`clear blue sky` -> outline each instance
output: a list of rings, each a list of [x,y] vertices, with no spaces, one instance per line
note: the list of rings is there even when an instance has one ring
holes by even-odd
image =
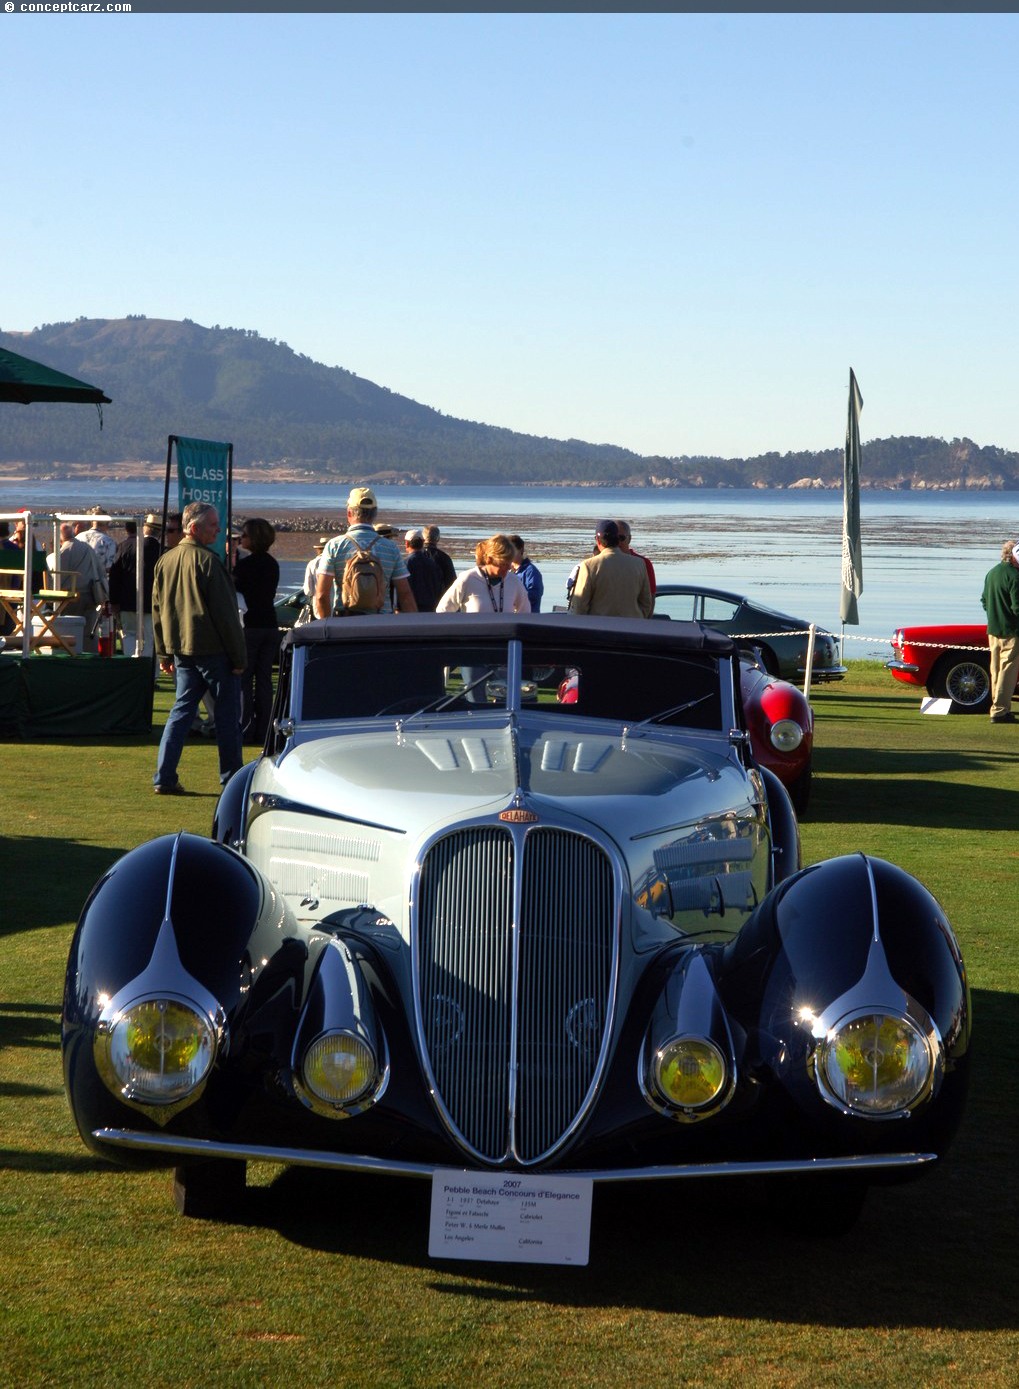
[[[0,326],[8,332],[76,318],[137,314],[251,329],[455,416],[541,435],[616,443],[644,453],[747,455],[842,446],[851,365],[864,394],[863,438],[929,434],[1019,449],[1016,323],[1019,306],[1019,18],[1014,15],[6,15],[0,10],[0,85],[5,113]]]

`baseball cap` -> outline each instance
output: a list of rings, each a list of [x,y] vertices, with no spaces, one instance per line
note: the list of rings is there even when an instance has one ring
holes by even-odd
[[[615,521],[610,519],[605,519],[598,522],[596,529],[596,535],[607,541],[618,541],[619,537],[618,527]]]
[[[377,500],[371,489],[366,486],[358,486],[351,489],[347,501],[347,508],[366,507],[377,507]]]
[[[405,541],[409,542],[417,538],[423,539],[423,531],[419,528],[412,528],[407,530],[404,537]]]

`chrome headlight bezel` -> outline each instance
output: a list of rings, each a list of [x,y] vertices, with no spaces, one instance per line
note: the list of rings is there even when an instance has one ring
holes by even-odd
[[[730,1060],[715,1041],[706,1036],[686,1033],[674,1035],[649,1051],[645,1068],[643,1088],[646,1098],[658,1112],[681,1122],[696,1122],[715,1114],[729,1102],[735,1089],[735,1074]],[[677,1093],[675,1083],[670,1083],[666,1072],[675,1065],[684,1070],[690,1083],[689,1092],[684,1096]],[[696,1092],[699,1088],[705,1091],[699,1098]]]
[[[94,1058],[101,1079],[116,1097],[163,1122],[201,1095],[224,1042],[225,1020],[221,1012],[216,1015],[188,996],[165,992],[140,994],[127,1000],[117,999],[109,1002],[99,1018],[94,1040]]]
[[[944,1069],[943,1046],[934,1024],[927,1016],[879,1007],[859,1007],[832,1022],[813,1050],[810,1061],[814,1080],[821,1097],[841,1113],[880,1122],[910,1116],[938,1090]],[[864,1085],[868,1055],[862,1045],[869,1031],[874,1043],[869,1055],[872,1077],[869,1094]],[[855,1082],[851,1074],[853,1052],[859,1053],[854,1066],[860,1077]],[[908,1053],[896,1059],[892,1051]]]
[[[314,1113],[331,1118],[344,1118],[362,1112],[376,1101],[388,1078],[388,1072],[368,1039],[349,1028],[327,1030],[316,1035],[304,1050],[294,1071],[294,1088],[299,1097]]]
[[[790,754],[798,749],[804,739],[804,731],[799,722],[791,718],[783,718],[775,722],[769,729],[769,740],[774,748],[781,753]]]

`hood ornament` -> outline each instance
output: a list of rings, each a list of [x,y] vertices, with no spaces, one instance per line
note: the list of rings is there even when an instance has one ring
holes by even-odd
[[[498,817],[502,822],[517,823],[536,823],[539,819],[538,814],[526,807],[520,790],[518,789],[515,794],[511,805],[500,813]]]

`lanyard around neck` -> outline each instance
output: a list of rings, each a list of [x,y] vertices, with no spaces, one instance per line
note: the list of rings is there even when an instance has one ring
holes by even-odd
[[[504,607],[504,582],[501,578],[495,581],[491,580],[489,576],[479,565],[479,571],[484,579],[493,612],[502,614]],[[498,603],[497,605],[494,590],[497,586],[498,590]]]

